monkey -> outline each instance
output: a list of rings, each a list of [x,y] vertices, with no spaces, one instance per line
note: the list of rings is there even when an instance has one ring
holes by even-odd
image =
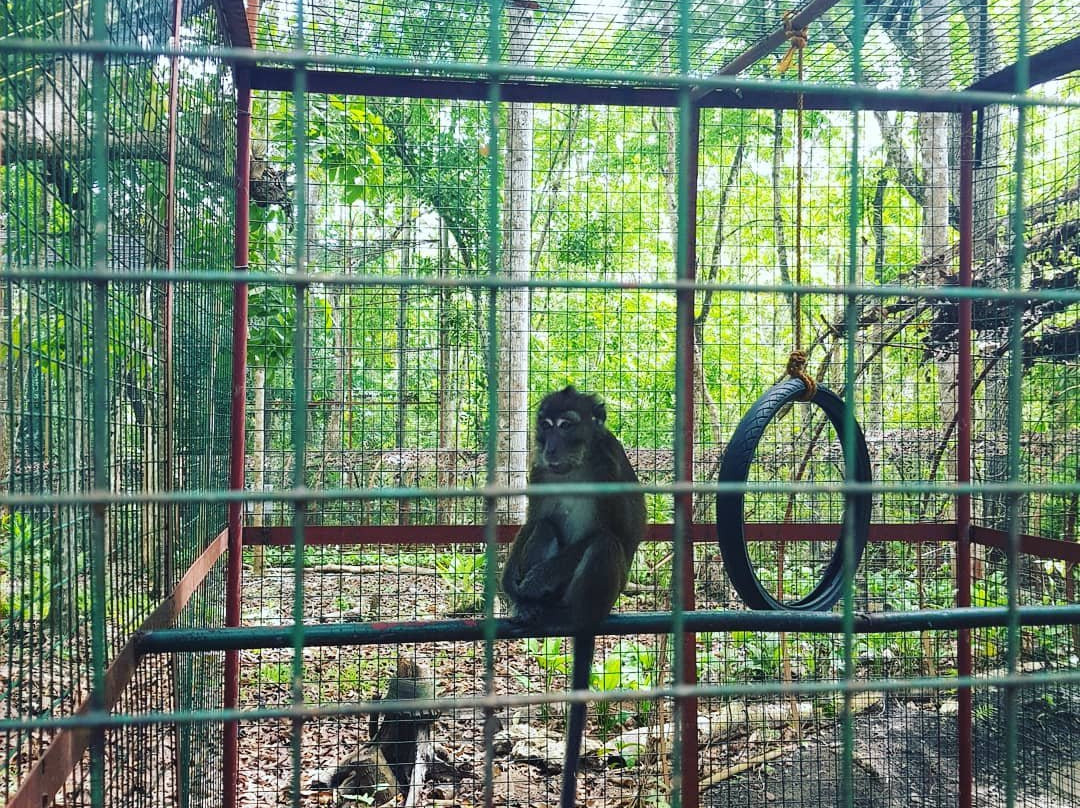
[[[512,542],[501,579],[502,592],[511,605],[512,621],[530,626],[554,624],[568,629],[574,638],[572,689],[588,689],[595,644],[595,627],[607,616],[626,585],[633,556],[644,534],[647,512],[641,491],[612,494],[530,495],[524,523]],[[570,386],[543,397],[537,412],[528,483],[639,482],[621,443],[606,426],[606,408],[603,402]],[[567,727],[561,807],[572,808],[576,794],[576,777],[587,704],[571,704]]]
[[[319,791],[330,791],[337,790],[343,795],[363,795],[381,804],[394,800],[399,792],[396,777],[378,748],[366,743],[331,768],[320,770],[313,775],[310,784],[311,789]]]
[[[402,793],[408,793],[417,756],[418,743],[429,740],[431,728],[439,714],[434,711],[422,710],[418,711],[384,713],[381,717],[377,712],[369,713],[369,736],[373,744],[377,746],[393,772]],[[413,661],[400,656],[397,665],[396,675],[389,680],[383,701],[429,700],[434,697],[433,684],[422,673],[420,667]]]
[[[366,793],[380,801],[385,801],[398,794],[406,796],[406,806],[415,804],[418,788],[423,779],[423,767],[417,764],[419,746],[430,743],[430,731],[439,713],[431,710],[372,712],[368,719],[369,742],[337,764],[333,769],[321,771],[313,777],[312,788],[323,790],[339,789],[352,793]],[[399,656],[395,675],[388,682],[384,696],[373,701],[427,700],[434,697],[434,684],[414,661]]]

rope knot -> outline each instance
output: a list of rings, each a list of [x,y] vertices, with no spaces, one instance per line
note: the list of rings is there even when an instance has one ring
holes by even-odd
[[[790,47],[776,67],[777,72],[782,75],[791,67],[796,54],[801,52],[808,45],[808,25],[800,28],[795,28],[793,22],[795,15],[795,11],[788,11],[783,14],[784,36]]]
[[[809,401],[813,399],[817,391],[817,384],[815,380],[806,373],[807,359],[806,353],[800,350],[796,350],[791,352],[788,359],[786,371],[790,377],[801,380],[806,388],[806,392],[798,398],[803,401]]]

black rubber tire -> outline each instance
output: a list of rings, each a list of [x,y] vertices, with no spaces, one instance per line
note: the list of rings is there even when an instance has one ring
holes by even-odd
[[[871,493],[847,495],[840,537],[820,583],[807,595],[797,601],[780,602],[761,585],[750,558],[744,532],[744,493],[721,493],[717,499],[717,523],[719,543],[726,571],[736,590],[746,605],[756,610],[827,611],[842,597],[844,553],[842,538],[850,522],[854,532],[856,567],[860,560],[868,538],[872,501]],[[774,386],[758,399],[740,421],[725,452],[719,475],[721,482],[745,482],[759,442],[766,428],[783,406],[805,394],[805,386],[800,379],[788,379]],[[845,403],[834,393],[820,385],[812,402],[823,410],[843,444]],[[856,421],[854,455],[856,467],[852,476],[855,482],[870,482],[872,477],[870,461],[863,431]]]

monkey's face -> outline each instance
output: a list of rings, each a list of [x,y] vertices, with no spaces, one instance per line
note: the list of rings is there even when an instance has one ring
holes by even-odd
[[[603,422],[604,408],[594,397],[578,393],[571,387],[545,397],[540,407],[537,418],[534,465],[550,473],[560,475],[568,474],[585,465],[590,445]]]

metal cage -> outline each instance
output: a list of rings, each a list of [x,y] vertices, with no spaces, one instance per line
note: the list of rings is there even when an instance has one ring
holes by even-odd
[[[716,806],[1071,805],[1080,799],[1080,704],[1076,526],[1080,479],[1077,282],[1080,253],[1080,47],[1068,2],[772,2],[393,4],[366,0],[138,2],[41,0],[9,6],[4,15],[0,312],[0,610],[3,794],[7,805],[256,806],[386,800],[387,791],[319,791],[314,774],[360,750],[396,657],[419,661],[436,695],[419,706],[438,710],[430,781],[403,797],[411,805],[538,805],[558,802],[558,740],[567,703],[586,700],[592,713],[579,792],[587,804]],[[616,613],[602,625],[590,692],[566,693],[570,654],[558,631],[527,630],[506,621],[495,587],[502,554],[522,518],[531,412],[542,393],[570,382],[603,396],[647,497],[650,524]],[[798,348],[809,354],[808,372],[846,402],[841,429],[801,403],[781,409],[759,440],[745,481],[719,478],[730,432]],[[717,550],[716,497],[742,494],[748,558],[762,586],[780,600],[807,595],[840,542],[842,600],[832,612],[748,611],[730,585]],[[841,530],[847,496],[873,494],[869,544],[856,565],[853,529]],[[858,423],[865,434],[873,482],[855,483],[850,440]]]

